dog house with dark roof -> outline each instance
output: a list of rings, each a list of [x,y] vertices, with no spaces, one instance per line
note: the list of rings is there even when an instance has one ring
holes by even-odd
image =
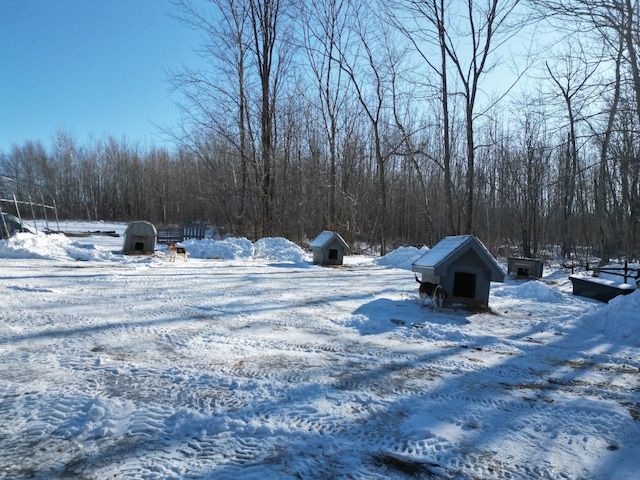
[[[488,306],[490,286],[491,282],[504,282],[505,273],[484,245],[473,235],[446,237],[413,263],[412,268],[413,272],[422,274],[422,280],[442,285],[450,296],[449,301]]]
[[[323,231],[310,243],[309,248],[313,253],[313,263],[320,265],[343,265],[343,256],[349,252],[349,246],[338,233],[330,231]]]
[[[138,254],[142,255],[153,254],[155,250],[156,238],[157,232],[154,225],[145,221],[139,221],[129,224],[124,233],[123,253],[126,255],[133,255]]]

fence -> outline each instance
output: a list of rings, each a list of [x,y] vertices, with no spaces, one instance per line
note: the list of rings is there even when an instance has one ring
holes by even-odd
[[[586,266],[586,271],[593,271],[595,276],[601,273],[611,275],[624,277],[624,284],[628,283],[628,278],[633,279],[636,285],[640,279],[640,268],[628,266],[628,261],[625,262],[623,267],[599,267],[589,268],[588,263]]]
[[[590,267],[589,263],[583,264],[562,264],[564,268],[570,269],[573,275],[575,269],[579,268],[583,268],[587,271],[593,272],[593,276],[596,277],[600,274],[604,274],[623,277],[624,279],[623,283],[628,283],[628,279],[632,279],[637,286],[640,281],[640,267],[629,267],[628,263],[625,259],[624,265],[620,267],[607,266],[601,267]]]
[[[179,243],[185,240],[194,238],[197,239],[201,239],[205,238],[206,230],[206,225],[199,222],[187,224],[181,227],[176,227],[158,228],[157,231],[156,242],[162,244]]]

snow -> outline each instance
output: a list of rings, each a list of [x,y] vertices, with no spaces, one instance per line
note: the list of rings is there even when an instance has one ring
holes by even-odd
[[[457,236],[446,237],[440,241],[424,255],[417,259],[415,263],[417,266],[434,267],[440,264],[440,263],[468,241],[473,238],[471,235],[463,235]]]
[[[545,265],[545,279],[491,284],[490,311],[420,308],[411,264],[426,251],[406,246],[383,257],[347,256],[342,268],[323,268],[311,264],[309,254],[284,238],[183,241],[189,252],[188,262],[169,262],[165,245],[159,245],[154,256],[121,256],[123,238],[20,234],[0,243],[0,289],[3,293],[0,338],[0,478],[289,479],[351,478],[356,479],[635,479],[640,468],[639,316],[640,290],[604,303],[572,295],[568,272]],[[67,223],[63,231],[125,230],[126,224]]]
[[[571,275],[570,278],[587,279],[589,282],[607,286],[613,287],[624,290],[635,290],[636,287],[634,285],[620,282],[620,277],[615,279],[607,278],[600,278],[591,276],[581,275]]]
[[[400,247],[382,257],[377,258],[372,261],[377,265],[387,266],[411,270],[412,266],[416,259],[422,257],[428,250],[428,248],[423,246],[419,249],[415,247],[406,246],[404,247]]]
[[[309,249],[321,249],[333,239],[336,237],[336,233],[332,231],[322,231],[309,245]]]

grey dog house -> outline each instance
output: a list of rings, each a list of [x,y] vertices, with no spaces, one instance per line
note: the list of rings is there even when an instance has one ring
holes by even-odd
[[[488,250],[479,239],[472,235],[446,237],[438,243],[412,264],[412,271],[422,274],[422,280],[442,285],[455,302],[456,299],[466,303],[488,306],[490,286],[491,282],[504,282],[505,273]]]
[[[349,247],[342,237],[338,233],[330,231],[323,231],[309,244],[309,248],[313,253],[313,263],[320,265],[342,265],[344,256],[349,252]]]
[[[153,254],[155,250],[156,238],[157,232],[154,225],[145,221],[139,221],[129,224],[124,234],[123,253],[126,255],[134,255],[138,254],[143,255]]]
[[[517,277],[536,278],[541,278],[543,275],[543,261],[539,259],[520,257],[508,257],[507,262],[507,269],[509,274]]]

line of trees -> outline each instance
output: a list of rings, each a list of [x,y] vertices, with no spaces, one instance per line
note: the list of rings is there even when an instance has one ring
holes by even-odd
[[[542,255],[550,245],[566,259],[580,246],[591,246],[604,263],[611,257],[640,257],[640,165],[639,144],[640,120],[639,7],[633,0],[536,0],[524,4],[516,0],[386,0],[383,5],[359,0],[322,0],[295,2],[288,0],[175,0],[176,18],[202,33],[201,53],[208,67],[168,72],[174,88],[182,94],[182,123],[169,132],[175,148],[147,148],[109,137],[80,144],[64,132],[57,132],[50,152],[38,142],[28,142],[0,155],[0,171],[17,182],[4,181],[4,189],[37,188],[53,198],[66,218],[120,220],[146,219],[160,225],[200,220],[246,237],[283,236],[303,244],[325,228],[338,230],[351,243],[374,244],[381,254],[401,244],[433,244],[447,234],[476,233],[494,251],[503,246],[525,256]],[[513,83],[503,81],[509,61],[514,61]],[[540,38],[551,38],[553,45],[543,43]]]

